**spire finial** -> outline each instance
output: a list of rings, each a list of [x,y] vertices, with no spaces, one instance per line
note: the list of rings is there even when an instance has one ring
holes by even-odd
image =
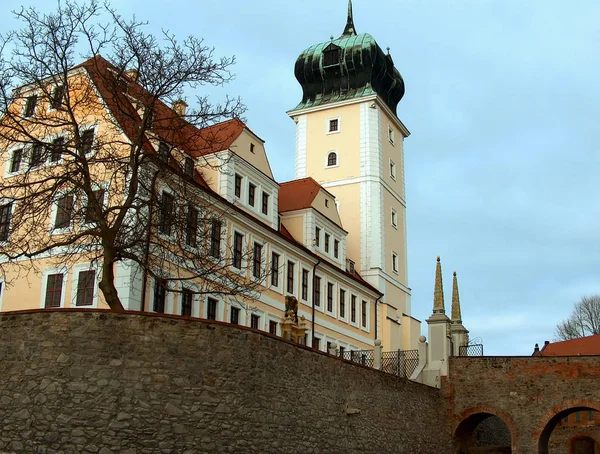
[[[457,279],[457,274],[454,270],[453,277],[452,302],[452,309],[451,318],[452,322],[458,323],[462,323],[461,311],[460,304],[459,293]]]
[[[433,314],[445,314],[443,287],[442,279],[441,260],[439,255],[437,258],[434,291],[434,301]]]
[[[356,32],[354,24],[353,19],[352,0],[349,0],[348,5],[348,12],[347,23],[343,32],[342,37],[345,36],[356,36]]]

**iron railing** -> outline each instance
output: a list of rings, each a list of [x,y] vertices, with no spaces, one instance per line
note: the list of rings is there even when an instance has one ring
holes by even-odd
[[[370,367],[374,366],[374,350],[357,350],[355,351],[345,351],[340,354],[340,357],[347,360]]]
[[[385,352],[382,353],[381,368],[382,371],[402,377],[409,378],[418,366],[419,359],[418,358],[418,350],[397,350],[399,351]]]
[[[483,344],[471,344],[473,345],[459,346],[459,356],[467,356],[472,357],[483,356]]]

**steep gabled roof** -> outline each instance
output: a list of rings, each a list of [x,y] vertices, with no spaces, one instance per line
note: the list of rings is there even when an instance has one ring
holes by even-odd
[[[279,200],[279,212],[282,213],[289,211],[311,208],[313,202],[318,194],[321,190],[325,191],[332,199],[336,198],[330,193],[315,180],[311,177],[300,179],[280,183]]]
[[[600,334],[563,341],[550,343],[545,344],[540,352],[542,356],[566,356],[589,355],[600,355]]]

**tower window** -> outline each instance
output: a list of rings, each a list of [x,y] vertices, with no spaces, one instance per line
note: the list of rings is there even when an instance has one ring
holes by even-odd
[[[340,128],[340,121],[339,117],[337,118],[328,119],[328,133],[332,133],[339,132]]]
[[[395,133],[392,127],[390,125],[388,128],[388,137],[389,141],[393,146],[395,143]]]
[[[396,166],[394,162],[390,160],[390,177],[394,180],[396,180]]]
[[[328,153],[327,158],[327,167],[330,167],[337,166],[338,162],[337,161],[337,153],[332,151],[333,152]]]
[[[398,256],[396,253],[392,253],[392,268],[395,273],[398,273]]]
[[[398,224],[397,213],[394,209],[392,209],[391,214],[391,223],[393,227],[397,228]]]
[[[255,145],[252,143],[250,143],[250,151],[251,153],[255,153]]]
[[[338,65],[340,64],[341,51],[340,47],[336,46],[335,44],[331,43],[323,51],[323,66],[326,67]]]

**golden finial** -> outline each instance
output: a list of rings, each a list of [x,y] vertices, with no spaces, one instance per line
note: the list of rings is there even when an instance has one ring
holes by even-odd
[[[434,301],[433,314],[445,314],[444,302],[443,285],[442,279],[441,260],[439,255],[437,259],[435,280],[434,289]]]
[[[457,274],[454,270],[453,277],[452,302],[451,319],[453,323],[462,323],[461,316],[461,310],[460,305],[459,292],[457,280]]]

